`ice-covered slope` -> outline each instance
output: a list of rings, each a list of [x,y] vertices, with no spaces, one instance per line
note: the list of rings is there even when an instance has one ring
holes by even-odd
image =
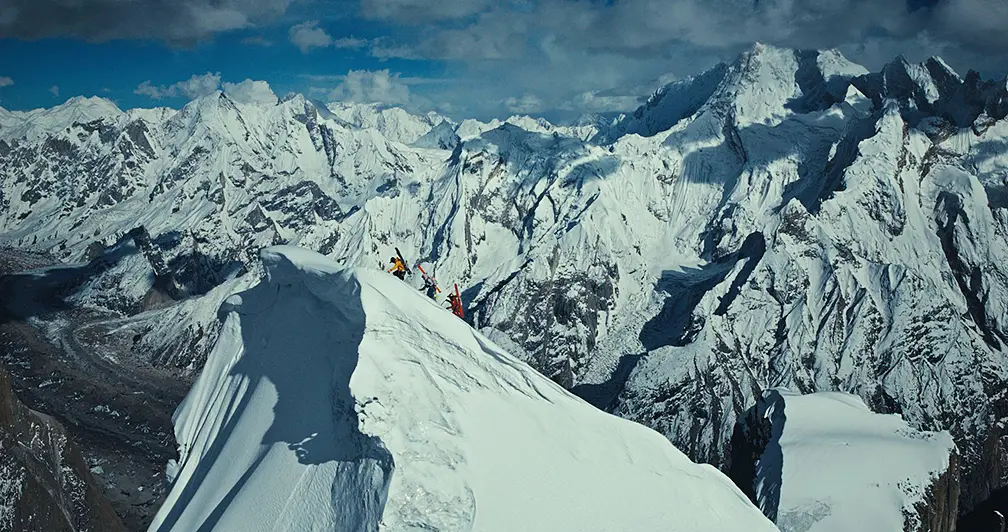
[[[752,496],[766,515],[775,521],[782,531],[825,532],[951,531],[955,528],[958,487],[958,469],[955,446],[948,432],[932,433],[913,430],[897,415],[873,414],[860,398],[845,393],[827,392],[799,395],[785,390],[773,389],[765,393],[738,427],[733,445],[737,464],[733,464],[733,476],[742,471],[748,472],[747,478],[735,478],[742,486],[752,486]],[[754,449],[756,460],[747,463],[744,449]]]
[[[551,531],[628,530],[775,530],[772,526],[727,478],[710,466],[695,465],[656,432],[594,409],[505,352],[470,327],[390,275],[370,270],[348,270],[321,256],[295,247],[272,247],[262,253],[267,276],[259,286],[229,299],[222,308],[224,330],[199,380],[176,414],[176,430],[182,451],[172,491],[150,530],[547,530]]]
[[[690,191],[674,195],[697,201],[708,188],[708,215],[699,210],[690,219],[706,222],[697,232],[704,262],[665,268],[656,285],[658,303],[640,332],[642,350],[614,410],[660,430],[692,456],[723,465],[735,417],[770,387],[783,386],[802,393],[837,390],[858,394],[875,411],[900,414],[915,429],[951,431],[963,454],[963,508],[969,508],[1006,480],[1000,475],[1004,442],[1000,421],[1008,414],[1002,393],[1008,380],[1003,336],[1006,236],[1003,209],[990,199],[1000,186],[984,185],[996,180],[998,160],[984,155],[976,167],[962,153],[977,153],[975,133],[967,129],[950,137],[913,126],[918,117],[897,99],[886,99],[872,108],[849,86],[844,101],[818,108],[803,105],[805,90],[792,79],[801,69],[781,55],[756,50],[747,73],[733,76],[694,117],[678,123],[664,140],[671,150],[692,152],[679,175]],[[954,124],[935,118],[939,130],[956,130]]]

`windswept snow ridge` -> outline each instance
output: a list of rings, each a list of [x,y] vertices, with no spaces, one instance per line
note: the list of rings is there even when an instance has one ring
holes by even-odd
[[[598,411],[512,357],[452,315],[391,276],[371,270],[348,270],[321,256],[295,247],[272,247],[262,252],[267,277],[259,286],[228,299],[222,308],[223,332],[202,374],[176,415],[177,436],[183,451],[171,493],[150,530],[547,530],[551,531],[630,530],[775,530],[731,482],[710,466],[693,464],[660,435],[644,427]]]

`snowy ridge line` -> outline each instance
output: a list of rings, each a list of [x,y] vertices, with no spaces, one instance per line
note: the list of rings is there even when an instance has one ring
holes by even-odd
[[[497,347],[489,340],[396,278],[374,270],[348,269],[305,249],[279,246],[261,252],[267,275],[260,285],[228,299],[220,311],[226,322],[205,369],[174,417],[182,459],[172,474],[173,488],[150,530],[455,530],[776,530],[729,480],[710,466],[693,464],[660,435],[647,428],[598,411]]]

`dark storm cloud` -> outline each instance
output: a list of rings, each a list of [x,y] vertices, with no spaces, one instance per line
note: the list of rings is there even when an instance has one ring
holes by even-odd
[[[28,39],[51,37],[70,37],[93,41],[117,39],[157,39],[176,44],[188,44],[209,37],[218,32],[247,27],[253,24],[282,14],[293,0],[5,0],[0,6],[0,37]]]
[[[915,61],[938,54],[961,72],[975,67],[988,77],[1002,77],[1008,68],[1008,0],[0,0],[0,36],[17,38],[68,37],[94,41],[113,39],[156,39],[175,45],[188,45],[224,31],[259,25],[289,32],[283,46],[322,53],[322,49],[341,48],[372,56],[371,72],[385,68],[379,60],[438,61],[437,66],[458,83],[410,89],[409,102],[426,97],[446,108],[479,111],[482,118],[506,110],[556,109],[574,105],[595,110],[627,110],[655,87],[655,79],[690,75],[734,56],[755,41],[798,48],[838,48],[852,60],[876,70],[902,52]],[[171,91],[171,87],[143,87],[145,94]],[[248,44],[269,44],[265,37],[251,37]]]
[[[626,110],[643,94],[648,81],[664,75],[685,76],[711,66],[719,60],[729,60],[756,41],[787,47],[808,48],[839,48],[852,60],[875,70],[901,53],[916,61],[938,54],[962,71],[974,67],[990,77],[1003,75],[1008,63],[1008,0],[507,0],[469,3],[440,0],[361,0],[361,13],[406,29],[390,33],[370,52],[377,57],[443,60],[462,67],[471,78],[497,80],[483,89],[478,102],[515,100],[512,107],[548,109],[583,100],[597,107]],[[611,94],[615,86],[632,88]],[[450,100],[465,102],[464,94]]]
[[[564,21],[551,27],[569,45],[629,55],[653,55],[673,42],[709,47],[729,47],[756,41],[795,47],[828,48],[877,39],[898,40],[914,40],[923,37],[972,52],[1004,55],[1008,45],[1008,3],[1003,0],[913,0],[909,3],[889,0],[763,0],[756,2],[749,0],[624,0],[594,9],[585,9],[586,4],[560,1],[542,3],[540,21]]]
[[[925,41],[937,49],[1004,57],[1008,48],[1008,0],[620,0],[604,2],[581,0],[541,0],[537,2],[450,2],[446,0],[361,0],[364,14],[405,24],[415,23],[418,33],[411,46],[399,45],[405,55],[438,59],[500,59],[523,55],[525,43],[553,37],[559,45],[572,50],[646,58],[662,58],[672,46],[684,45],[708,48],[735,48],[757,41],[791,47],[826,48],[887,42],[894,48],[916,46]]]
[[[571,50],[641,57],[661,57],[671,45],[682,44],[713,48],[728,48],[757,41],[788,46],[821,48],[858,44],[874,40],[909,41],[925,36],[932,43],[973,53],[1003,56],[1008,48],[1008,0],[611,0],[351,0],[335,1],[305,0],[320,16],[326,12],[357,15],[391,24],[382,43],[394,43],[377,49],[386,56],[423,57],[458,60],[510,58],[524,54],[526,43],[550,37]],[[121,38],[152,38],[174,43],[191,43],[222,31],[243,28],[281,16],[295,0],[7,0],[0,3],[0,38],[75,37],[93,41]],[[401,32],[402,26],[412,26],[411,31]]]

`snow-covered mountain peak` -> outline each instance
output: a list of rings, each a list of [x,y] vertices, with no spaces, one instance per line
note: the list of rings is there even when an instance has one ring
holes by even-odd
[[[474,119],[466,119],[461,122],[456,129],[456,132],[462,140],[467,140],[478,136],[484,132],[497,128],[503,123],[496,118],[487,123]]]
[[[411,144],[427,133],[436,125],[444,121],[452,122],[447,118],[432,112],[421,115],[413,114],[399,107],[391,106],[375,103],[340,102],[328,103],[328,109],[335,117],[357,128],[373,128],[390,140],[404,144]]]
[[[961,76],[939,56],[930,56],[924,63],[933,76],[938,77],[953,79],[958,82],[962,82]]]
[[[600,133],[592,140],[597,143],[605,144],[614,142],[630,133],[648,137],[669,129],[682,120],[690,117],[709,101],[724,79],[728,71],[728,65],[722,63],[700,74],[672,82],[657,89],[647,100],[630,115],[621,115],[608,127],[602,128]]]
[[[777,123],[788,114],[785,106],[799,93],[800,89],[795,77],[800,65],[794,50],[786,49],[764,45],[756,45],[751,49],[740,54],[738,58],[731,66],[728,75],[713,98],[728,103],[739,127],[745,127],[754,123]]]
[[[505,122],[519,127],[527,131],[548,134],[553,132],[554,126],[548,121],[540,117],[537,118],[526,115],[512,115],[505,120]]]
[[[969,75],[965,80],[939,57],[932,57],[920,63],[912,63],[901,55],[876,72],[858,76],[851,81],[860,91],[871,99],[878,108],[884,99],[892,99],[898,102],[906,118],[915,125],[923,118],[936,115],[950,119],[961,126],[970,125],[992,97],[979,87],[978,78],[972,81]]]
[[[782,48],[763,44],[759,44],[741,54],[730,67],[727,77],[714,96],[714,100],[728,100],[738,127],[745,127],[751,124],[775,124],[794,113],[805,113],[825,110],[844,99],[851,78],[868,73],[867,69],[850,61],[835,49],[821,51]]]
[[[205,369],[174,417],[182,459],[172,471],[174,486],[150,530],[376,530],[458,530],[710,530],[767,531],[776,530],[728,479],[710,466],[695,465],[656,432],[601,412],[580,400],[507,353],[447,311],[388,274],[372,270],[348,270],[319,255],[294,247],[273,247],[261,253],[267,276],[260,285],[229,299],[221,308],[223,331]]]
[[[0,142],[0,243],[44,248],[72,261],[100,252],[140,225],[149,231],[154,260],[138,255],[98,274],[80,300],[121,311],[138,307],[152,288],[152,269],[175,272],[185,295],[227,290],[221,280],[258,268],[257,250],[282,242],[312,248],[349,266],[384,267],[394,246],[445,282],[458,283],[472,324],[543,373],[600,405],[659,430],[695,459],[723,465],[734,417],[770,386],[857,393],[875,411],[900,412],[915,429],[948,429],[963,450],[964,507],[971,507],[1002,484],[989,473],[1002,470],[999,420],[1008,412],[994,393],[1008,383],[1001,347],[1007,337],[1003,264],[1008,264],[1004,222],[1008,99],[1004,80],[985,81],[972,71],[961,81],[937,59],[917,66],[897,60],[884,72],[869,75],[834,51],[795,51],[759,46],[700,75],[664,85],[632,114],[600,127],[596,137],[561,125],[544,134],[539,123],[466,120],[458,125],[369,105],[341,104],[324,111],[296,95],[277,105],[245,105],[212,98],[178,111],[132,111],[113,122],[85,123],[33,141]],[[177,327],[147,326],[136,355],[158,352],[182,367],[198,368],[216,332],[202,314]],[[28,114],[10,113],[0,121],[21,125]]]
[[[276,106],[282,106],[293,109],[302,109],[317,108],[316,104],[300,93],[296,93],[281,101],[277,100]]]
[[[112,101],[99,97],[86,97],[79,96],[68,99],[65,103],[48,109],[39,109],[7,117],[10,126],[0,131],[0,138],[8,140],[22,138],[33,140],[62,132],[76,124],[88,124],[98,121],[104,121],[113,122],[123,115],[123,111],[118,108]]]
[[[450,150],[454,150],[461,141],[460,137],[456,134],[454,126],[449,122],[445,120],[436,125],[428,132],[411,145],[418,148]]]
[[[610,143],[628,134],[651,136],[670,129],[678,123],[704,111],[711,113],[714,122],[731,121],[735,127],[744,128],[753,124],[774,125],[794,114],[825,110],[845,99],[851,79],[868,72],[865,68],[848,60],[838,50],[795,50],[763,44],[757,44],[742,53],[730,64],[722,63],[698,75],[675,81],[659,88],[631,115],[623,115],[594,138],[593,142]]]
[[[819,69],[827,81],[835,77],[843,77],[848,78],[869,73],[868,69],[861,65],[851,61],[842,54],[839,50],[833,49],[827,49],[816,52],[806,50],[797,52],[800,54],[812,54],[816,55],[816,62]]]
[[[88,112],[95,115],[107,114],[116,115],[122,112],[116,104],[111,100],[106,98],[95,96],[88,97],[82,96],[75,96],[70,98],[63,104],[56,108],[75,108],[79,110],[83,113]],[[83,111],[85,109],[90,111]]]

